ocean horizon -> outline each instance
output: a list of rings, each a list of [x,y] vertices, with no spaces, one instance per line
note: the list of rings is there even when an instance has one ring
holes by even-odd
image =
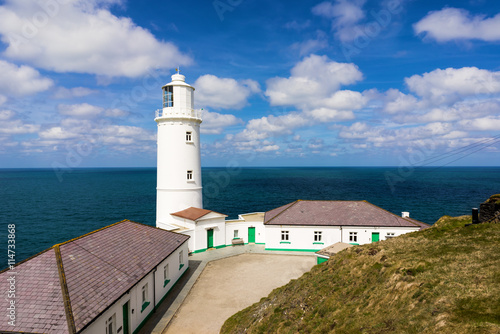
[[[444,215],[470,215],[472,207],[477,207],[492,195],[500,192],[500,167],[312,167],[203,167],[202,171],[204,208],[228,215],[228,219],[234,219],[240,214],[251,212],[267,211],[296,200],[365,200],[397,215],[404,211],[410,212],[412,218],[431,224]],[[156,213],[156,167],[97,167],[66,170],[55,170],[48,168],[15,168],[0,169],[0,197],[2,201],[0,216],[3,226],[0,232],[1,241],[7,250],[7,225],[16,224],[16,263],[57,244],[125,219],[154,226]],[[6,255],[0,264],[4,269],[7,265]]]

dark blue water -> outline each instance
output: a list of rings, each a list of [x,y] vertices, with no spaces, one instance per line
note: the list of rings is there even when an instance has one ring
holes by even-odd
[[[204,207],[236,218],[238,214],[259,211],[266,211],[298,199],[347,200],[366,200],[398,215],[403,211],[410,211],[411,217],[431,224],[445,214],[453,216],[467,214],[491,195],[500,192],[500,167],[446,168],[424,168],[400,170],[393,168],[352,168],[245,168],[239,169],[203,168]],[[0,244],[5,251],[0,256],[0,265],[3,269],[7,263],[7,224],[16,224],[16,262],[20,261],[54,245],[124,219],[128,219],[155,226],[156,188],[156,169],[119,168],[113,169],[78,169],[62,175],[61,181],[51,169],[34,170],[30,169],[0,170]]]

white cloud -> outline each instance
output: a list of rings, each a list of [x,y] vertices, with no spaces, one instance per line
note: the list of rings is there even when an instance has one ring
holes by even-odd
[[[496,116],[497,117],[487,117],[474,119],[470,120],[466,120],[459,122],[460,126],[465,130],[470,131],[500,131],[500,117]]]
[[[2,95],[0,95],[0,106],[6,102],[7,101],[7,97],[6,97]]]
[[[422,19],[413,26],[414,30],[416,34],[424,34],[426,37],[434,39],[439,42],[445,42],[453,40],[465,40],[476,39],[486,41],[500,41],[500,14],[490,18],[486,18],[485,15],[473,15],[466,10],[457,8],[445,8],[439,11],[434,11],[429,13]]]
[[[260,88],[258,83],[252,80],[247,80],[237,81],[231,78],[222,78],[212,75],[203,75],[197,79],[193,85],[196,89],[196,104],[205,107],[210,107],[218,109],[240,109],[248,104],[248,98],[253,94],[260,92]]]
[[[61,115],[69,116],[79,118],[94,118],[98,116],[103,116],[113,118],[118,118],[127,116],[130,113],[117,108],[111,109],[105,109],[101,107],[96,106],[85,103],[82,104],[76,104],[70,105],[62,104],[58,105],[58,110]]]
[[[260,152],[266,152],[277,151],[281,148],[277,145],[264,145],[266,146],[259,147],[255,149],[255,151]]]
[[[268,80],[265,95],[268,96],[272,105],[295,105],[304,106],[315,101],[319,98],[327,98],[336,91],[343,85],[352,84],[361,80],[363,76],[356,65],[349,63],[340,63],[330,60],[325,56],[311,55],[300,62],[292,68],[290,78],[285,78],[277,77]]]
[[[340,39],[343,42],[351,41],[361,34],[362,32],[357,23],[365,18],[365,13],[362,8],[366,1],[367,0],[356,0],[352,1],[344,0],[337,0],[334,4],[328,1],[323,2],[312,8],[312,13],[316,15],[328,18],[332,20],[332,28],[334,29],[336,37]]]
[[[42,77],[38,71],[28,66],[19,66],[0,59],[0,93],[12,96],[21,96],[33,94],[44,91],[53,86],[53,81],[50,79]],[[5,102],[5,96],[3,96],[3,102]]]
[[[202,115],[203,119],[203,124],[201,128],[201,132],[205,134],[221,134],[224,130],[227,127],[241,123],[243,122],[233,115],[229,114],[222,114],[214,112],[210,112],[206,110],[204,110]]]
[[[318,30],[316,39],[309,39],[302,42],[296,42],[290,47],[294,50],[298,50],[300,56],[308,55],[313,52],[316,52],[325,48],[328,47],[328,43],[327,36],[324,32]]]
[[[40,129],[40,125],[30,124],[21,119],[17,117],[16,113],[10,110],[0,110],[0,134],[8,135],[12,135],[34,133]]]
[[[53,97],[57,99],[67,99],[75,97],[82,97],[87,96],[91,94],[97,93],[98,91],[83,87],[77,87],[71,88],[59,87],[56,91]]]
[[[75,138],[80,137],[80,134],[73,131],[70,131],[59,126],[56,126],[39,132],[39,137],[46,140],[60,140],[71,139]]]
[[[404,80],[411,91],[422,97],[431,101],[436,105],[444,103],[452,103],[457,101],[464,97],[475,95],[500,93],[500,72],[493,72],[473,67],[456,68],[439,69],[420,75],[414,75]]]
[[[408,112],[414,110],[419,107],[417,98],[412,95],[408,95],[403,93],[396,89],[389,89],[386,93],[384,100],[384,109],[383,107],[384,112],[391,114],[395,114],[403,112]]]
[[[1,39],[8,47],[3,54],[10,58],[30,63],[37,67],[62,73],[66,72],[87,73],[112,77],[116,76],[137,77],[145,74],[151,68],[168,68],[191,63],[190,57],[182,54],[173,43],[157,40],[151,32],[136,25],[130,18],[114,16],[108,9],[110,5],[122,1],[110,1],[104,0],[82,1],[74,0],[51,2],[54,6],[47,6],[48,2],[7,0],[0,8],[0,29]]]

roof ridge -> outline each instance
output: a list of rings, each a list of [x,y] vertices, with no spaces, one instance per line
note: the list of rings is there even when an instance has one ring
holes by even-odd
[[[131,222],[133,222],[127,219],[124,219],[124,220],[114,223],[110,225],[105,226],[96,230],[92,231],[80,236],[74,238],[58,244],[54,245],[53,247],[66,244],[77,240],[95,233],[108,228],[116,225],[127,221]]]
[[[76,333],[76,328],[73,314],[71,304],[70,298],[65,275],[63,263],[60,250],[60,246],[61,245],[57,244],[53,246],[55,253],[60,283],[62,295],[69,333],[74,334]]]
[[[283,210],[268,221],[264,223],[267,224],[273,220],[284,212],[286,211],[301,201],[304,201],[300,199],[297,200],[291,203],[292,204],[287,207],[287,208]],[[286,203],[284,206],[287,205]]]

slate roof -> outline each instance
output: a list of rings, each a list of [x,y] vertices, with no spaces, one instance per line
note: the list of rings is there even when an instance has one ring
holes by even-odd
[[[189,208],[175,213],[171,213],[171,215],[195,221],[212,212],[223,216],[227,216],[214,211],[199,208],[191,207]]]
[[[309,201],[299,200],[266,212],[264,220],[265,225],[316,226],[368,226],[387,227],[419,227],[421,230],[430,226],[426,224],[409,218],[403,218],[387,211],[366,201]]]
[[[13,329],[4,321],[0,322],[0,332],[12,330],[31,333],[74,333],[82,330],[180,246],[190,237],[149,226],[125,220],[53,247],[19,264],[12,270],[6,270],[0,273],[0,288],[5,291],[7,279],[13,271],[17,272],[16,291],[17,317],[19,321]],[[1,299],[0,305],[4,310],[7,306],[6,299]]]

